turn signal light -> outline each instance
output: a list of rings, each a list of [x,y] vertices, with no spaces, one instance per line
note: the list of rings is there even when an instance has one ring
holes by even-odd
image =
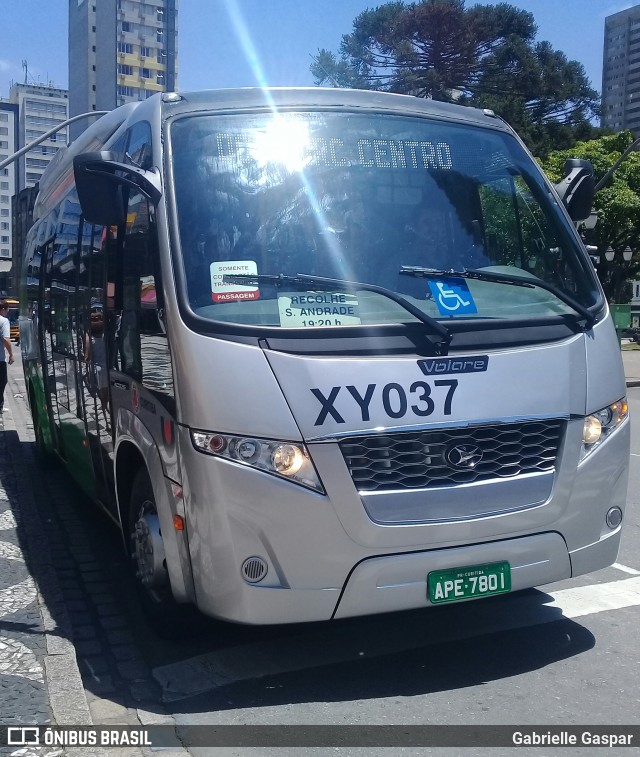
[[[185,527],[184,519],[179,515],[175,514],[173,517],[173,524],[176,531],[184,531]]]

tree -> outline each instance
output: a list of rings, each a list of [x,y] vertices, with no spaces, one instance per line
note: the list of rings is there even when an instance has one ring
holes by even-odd
[[[581,229],[587,243],[597,245],[600,261],[597,265],[597,271],[609,302],[628,303],[631,297],[631,281],[640,277],[640,155],[632,151],[618,168],[606,186],[596,194],[594,205],[599,220],[592,230]],[[577,144],[571,151],[553,151],[541,164],[551,181],[555,183],[562,179],[564,162],[568,158],[585,158],[592,162],[597,181],[603,177],[633,140],[633,135],[628,131]],[[633,254],[631,261],[624,261],[622,252],[627,245],[631,247]],[[614,261],[608,262],[604,254],[609,245],[615,252]]]
[[[537,30],[532,14],[505,3],[465,8],[465,0],[422,0],[409,4],[397,0],[359,14],[354,21],[352,32],[342,37],[339,55],[322,48],[314,58],[310,69],[317,83],[412,94],[421,97],[491,108],[513,125],[537,154],[547,152],[550,147],[571,146],[571,130],[576,127],[591,129],[589,119],[598,114],[598,93],[591,88],[582,64],[568,59],[548,43],[535,41]]]

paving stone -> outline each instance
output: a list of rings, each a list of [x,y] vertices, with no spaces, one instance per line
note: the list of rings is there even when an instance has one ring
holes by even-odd
[[[120,644],[128,644],[134,642],[133,634],[126,628],[117,628],[113,629],[106,629],[105,634],[109,643],[113,645]]]
[[[91,558],[85,559],[78,559],[78,555],[74,553],[74,557],[76,562],[80,567],[81,571],[98,569],[99,565],[95,559]]]
[[[87,612],[69,612],[69,618],[74,628],[77,625],[82,626],[86,625],[90,625],[92,621],[91,615]]]
[[[81,573],[84,583],[104,583],[106,579],[104,572],[100,571],[90,570],[88,571],[82,570]]]
[[[112,694],[116,692],[116,687],[112,675],[107,674],[99,675],[99,680],[91,679],[90,689],[96,694]]]
[[[76,569],[64,568],[56,570],[57,574],[59,580],[70,579],[75,579],[77,575]]]
[[[89,548],[85,546],[74,548],[74,555],[78,560],[91,559],[95,559],[95,555],[93,551]]]
[[[74,646],[78,656],[85,657],[93,655],[100,655],[104,651],[100,641],[93,639],[92,640],[76,641]]]
[[[109,592],[102,593],[88,592],[87,593],[91,598],[94,603],[99,604],[112,604],[116,602],[114,595]]]
[[[75,579],[64,579],[58,581],[59,586],[63,591],[72,590],[70,591],[76,590],[80,590],[80,585],[79,580],[74,578]]]
[[[127,708],[120,704],[109,699],[99,698],[89,702],[89,706],[92,717],[95,724],[104,724],[108,719],[117,718],[121,718],[122,723],[127,715]]]
[[[137,661],[126,661],[117,663],[117,669],[120,675],[126,680],[134,680],[138,679],[143,680],[148,679],[150,675],[150,671],[148,665],[145,663]]]
[[[162,693],[160,686],[155,681],[151,680],[137,681],[135,680],[130,682],[130,690],[132,698],[139,703],[153,703],[155,707],[155,704],[160,701]]]
[[[88,610],[88,606],[86,601],[82,600],[67,600],[66,603],[67,609],[72,617],[77,613],[86,613]]]
[[[79,660],[79,664],[82,671],[87,673],[93,677],[102,675],[109,672],[110,668],[108,661],[104,657],[97,655],[90,655],[88,656],[81,656]]]
[[[73,636],[74,640],[94,639],[96,636],[96,628],[91,624],[86,625],[78,625],[73,627]]]
[[[133,661],[141,659],[137,646],[133,645],[117,645],[111,647],[111,652],[117,661]]]
[[[100,617],[99,621],[103,628],[108,629],[122,628],[127,626],[127,623],[125,619],[122,615],[114,615],[116,616]]]
[[[106,618],[109,617],[113,617],[121,615],[121,609],[119,605],[113,602],[111,603],[96,603],[95,608],[99,616]]]
[[[74,600],[81,600],[83,601],[86,597],[86,593],[79,588],[73,588],[71,589],[65,588],[61,590],[63,591],[64,598],[67,603]]]
[[[85,583],[85,587],[88,594],[92,596],[95,594],[106,593],[111,591],[111,586],[109,583],[102,581],[93,581],[93,580],[88,583]]]

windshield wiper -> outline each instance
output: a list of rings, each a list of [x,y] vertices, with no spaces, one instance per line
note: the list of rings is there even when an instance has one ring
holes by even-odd
[[[551,293],[578,313],[585,320],[584,331],[588,330],[595,324],[595,317],[591,311],[556,286],[540,279],[527,279],[517,276],[474,269],[458,270],[444,270],[415,266],[401,266],[399,274],[420,278],[429,278],[433,279],[450,277],[459,277],[467,279],[474,279],[497,283],[501,283],[528,288],[540,288]]]
[[[417,319],[429,327],[441,340],[432,343],[437,355],[445,355],[452,338],[451,332],[434,318],[430,316],[402,296],[386,288],[364,283],[303,274],[290,275],[280,274],[226,274],[223,278],[224,282],[247,285],[267,283],[277,287],[285,286],[304,287],[312,286],[327,291],[346,291],[354,292],[358,290],[367,291],[379,294],[397,303]]]

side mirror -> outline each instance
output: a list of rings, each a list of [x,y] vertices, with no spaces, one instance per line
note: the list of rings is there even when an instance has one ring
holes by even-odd
[[[145,170],[130,164],[121,163],[115,160],[113,153],[106,151],[81,154],[75,157],[73,162],[76,187],[83,216],[87,222],[105,226],[120,225],[125,219],[124,187],[129,187],[142,192],[153,204],[157,204],[162,194],[160,176],[157,169]]]
[[[570,159],[565,162],[564,171],[566,176],[560,183],[556,185],[556,189],[571,218],[575,222],[582,221],[590,217],[595,193],[595,181],[593,173],[593,168],[590,161],[581,159]]]

